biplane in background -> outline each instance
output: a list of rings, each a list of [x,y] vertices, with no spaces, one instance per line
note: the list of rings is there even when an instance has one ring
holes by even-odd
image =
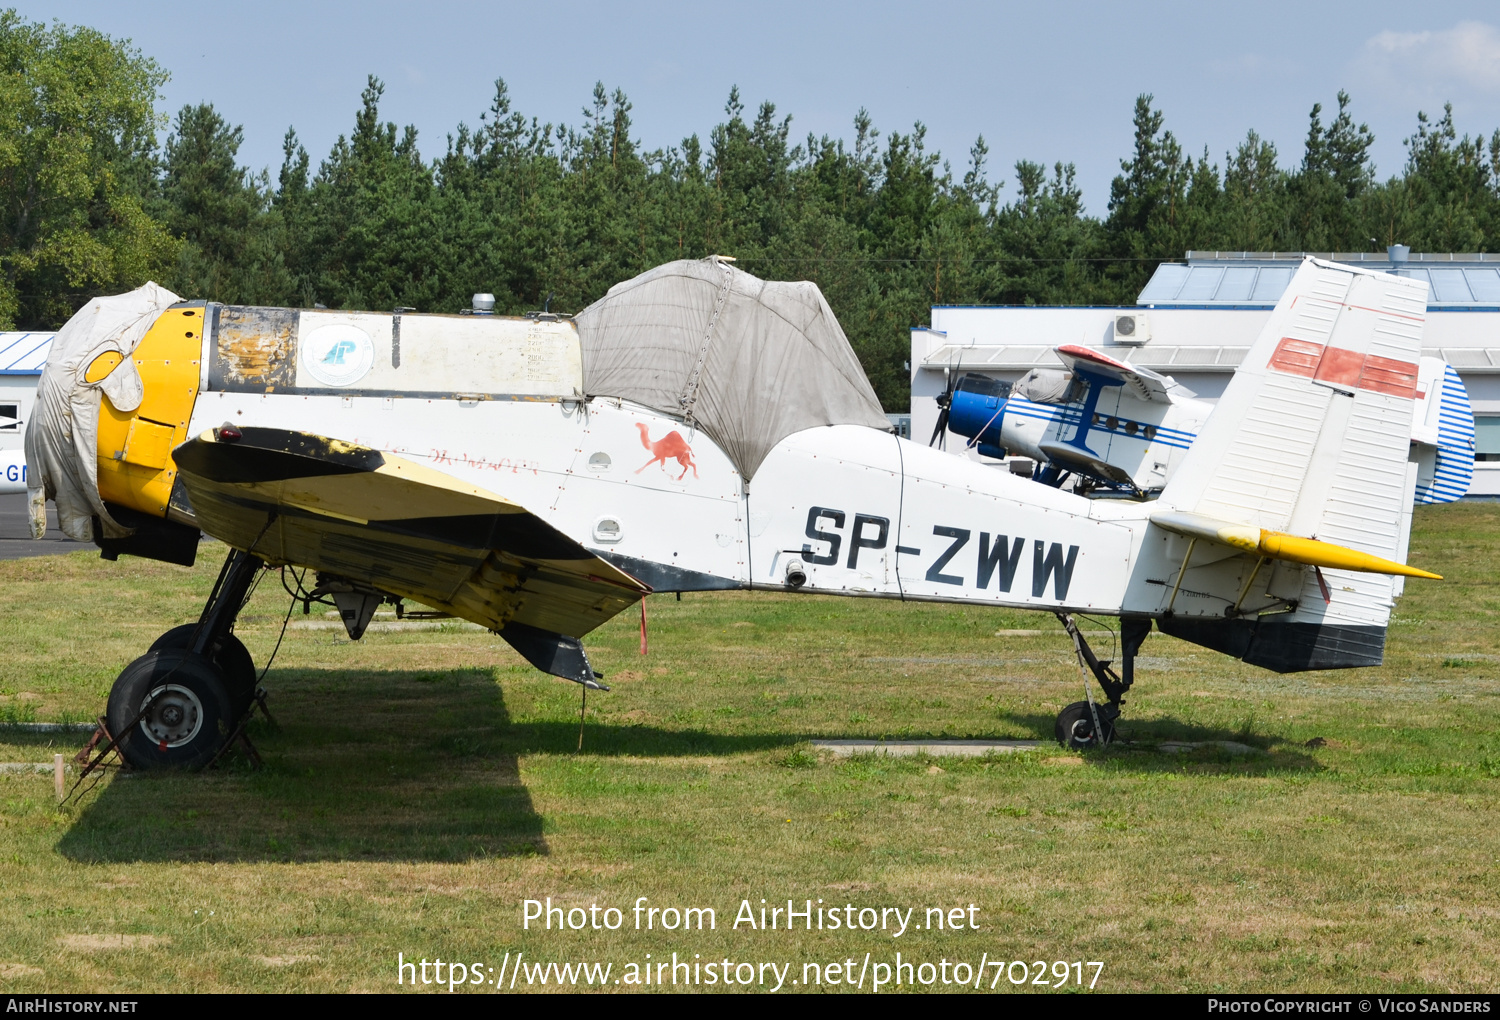
[[[939,417],[929,444],[945,448],[949,431],[967,440],[963,447],[995,459],[1014,457],[1012,470],[1055,488],[1071,482],[1073,491],[1096,497],[1153,498],[1160,494],[1214,407],[1171,378],[1078,344],[1054,348],[1065,369],[1033,369],[1013,384],[978,373],[957,374],[950,370],[946,390],[937,398]],[[1439,358],[1425,356],[1419,359],[1411,431],[1411,497],[1417,505],[1448,503],[1464,497],[1472,481],[1476,432],[1469,397],[1456,370]]]
[[[256,308],[182,302],[154,287],[90,303],[57,337],[27,437],[34,516],[53,498],[68,534],[97,540],[107,558],[125,553],[190,564],[205,531],[231,548],[199,621],[169,631],[117,678],[106,720],[127,761],[140,768],[203,763],[216,755],[251,701],[257,672],[233,625],[258,572],[277,567],[298,600],[330,599],[357,640],[381,602],[414,602],[491,628],[541,671],[601,688],[580,639],[651,593],[747,589],[991,605],[1056,613],[1104,692],[1064,708],[1055,725],[1064,744],[1091,748],[1111,739],[1140,645],[1152,628],[1279,672],[1379,665],[1398,579],[1437,576],[1404,563],[1411,510],[1410,438],[1426,302],[1425,283],[1310,259],[1304,262],[1222,397],[1154,500],[1087,499],[895,437],[836,319],[814,284],[763,282],[715,258],[671,263],[623,283],[571,320],[548,314],[519,318]],[[1120,616],[1121,670],[1097,659],[1072,622],[1075,612]],[[1096,359],[1078,353],[1074,371],[1103,373]]]

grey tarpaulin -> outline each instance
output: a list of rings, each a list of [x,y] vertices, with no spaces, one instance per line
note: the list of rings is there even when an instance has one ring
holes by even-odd
[[[1075,378],[1072,373],[1057,370],[1033,369],[1014,384],[1012,391],[1015,395],[1036,403],[1055,404],[1065,403],[1072,399],[1075,391]]]
[[[169,291],[150,282],[127,294],[93,299],[74,315],[56,335],[39,383],[36,402],[26,433],[25,451],[33,537],[42,538],[46,530],[45,500],[55,500],[61,529],[74,540],[93,541],[92,518],[98,515],[105,538],[119,538],[132,533],[110,518],[98,494],[96,452],[101,391],[116,409],[129,413],[139,406],[145,391],[135,364],[129,357],[161,312],[182,299]],[[93,383],[84,382],[85,371],[99,355],[116,350],[125,358],[104,380]]]
[[[717,442],[748,479],[776,444],[791,433],[822,425],[855,424],[890,430],[882,408],[836,318],[817,286],[809,282],[767,282],[713,259],[671,262],[617,285],[575,317],[581,339],[585,393],[624,398],[673,415],[683,415]]]

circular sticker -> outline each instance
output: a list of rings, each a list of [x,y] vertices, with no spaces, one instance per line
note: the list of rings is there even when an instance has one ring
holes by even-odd
[[[300,340],[299,364],[315,379],[329,386],[340,387],[350,385],[365,376],[372,367],[374,359],[374,346],[371,337],[364,330],[349,324],[330,324],[314,329]]]

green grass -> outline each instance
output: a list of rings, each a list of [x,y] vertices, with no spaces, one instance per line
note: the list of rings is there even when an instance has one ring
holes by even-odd
[[[1418,511],[1412,558],[1450,580],[1408,586],[1380,669],[1277,676],[1157,634],[1146,642],[1120,734],[1135,744],[1081,757],[1053,747],[996,759],[830,759],[806,743],[818,736],[1049,738],[1056,710],[1082,695],[1068,643],[1049,617],[957,607],[735,593],[650,601],[650,655],[639,655],[639,616],[627,613],[591,636],[588,647],[614,691],[590,697],[582,754],[577,747],[579,688],[536,674],[495,637],[454,626],[346,640],[341,631],[291,629],[267,681],[279,726],[253,730],[267,767],[253,772],[238,758],[205,775],[112,776],[60,813],[46,775],[0,775],[0,991],[395,990],[395,955],[500,963],[508,951],[538,962],[660,960],[665,955],[786,963],[873,959],[1105,961],[1100,989],[1481,991],[1500,981],[1500,630],[1496,563],[1500,507],[1478,503]],[[84,720],[100,712],[115,674],[168,626],[194,618],[219,564],[211,554],[192,570],[84,554],[0,563],[7,653],[0,667],[0,720]],[[741,898],[880,907],[978,906],[979,930],[862,933],[730,930]],[[620,932],[521,931],[521,900],[549,896],[562,905],[626,909]],[[640,895],[656,906],[714,906],[720,928],[699,934],[631,930],[628,909]],[[242,618],[241,634],[259,661],[274,644],[287,600],[269,575]],[[0,728],[0,761],[42,761],[82,743],[76,735],[26,736]],[[1167,739],[1246,741],[1260,753],[1159,754],[1150,744]],[[996,636],[996,631],[1031,628],[1045,636]]]

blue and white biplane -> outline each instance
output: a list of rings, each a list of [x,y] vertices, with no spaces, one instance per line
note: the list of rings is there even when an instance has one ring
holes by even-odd
[[[1159,495],[1214,407],[1171,378],[1079,345],[1064,345],[1055,349],[1063,370],[1034,369],[1013,384],[976,373],[950,374],[948,390],[938,398],[940,414],[930,445],[946,443],[946,431],[966,438],[966,447],[992,458],[1018,457],[1031,459],[1033,480],[1058,488],[1072,481],[1073,490],[1097,496],[1148,498]],[[1408,489],[1415,505],[1452,502],[1467,493],[1473,474],[1475,430],[1469,397],[1456,371],[1440,358],[1420,358],[1412,423]]]

